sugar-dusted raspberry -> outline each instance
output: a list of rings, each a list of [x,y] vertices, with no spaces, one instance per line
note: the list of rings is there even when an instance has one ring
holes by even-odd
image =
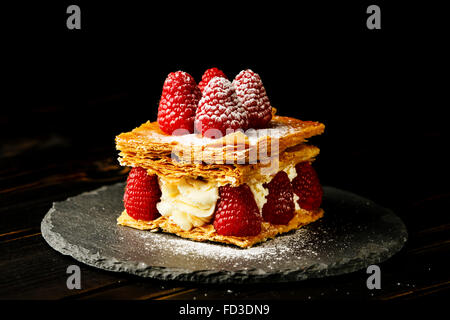
[[[233,81],[233,85],[235,86],[237,95],[242,102],[244,108],[248,111],[249,117],[249,128],[265,128],[272,117],[272,108],[268,97],[260,76],[256,73],[249,69],[240,72]]]
[[[322,202],[323,190],[319,181],[318,176],[316,172],[309,162],[302,162],[295,165],[297,176],[292,180],[292,184],[294,192],[299,198],[298,203],[300,207],[306,210],[315,210],[319,208]]]
[[[206,87],[210,80],[214,78],[215,77],[222,77],[227,79],[227,77],[222,70],[219,69],[214,67],[207,70],[204,73],[201,80],[198,85],[199,89],[203,92],[204,88]]]
[[[182,71],[177,71],[169,74],[166,79],[163,88],[158,110],[158,122],[160,129],[166,133],[171,134],[178,129],[182,130],[186,133],[192,133],[194,130],[194,119],[201,93],[193,77],[187,73]]]
[[[219,195],[220,197],[217,203],[214,218],[214,228],[219,235],[230,236],[253,236],[258,235],[261,231],[261,225],[262,219],[252,192],[247,184],[244,184],[237,187],[233,187],[229,185],[223,186],[219,188]]]
[[[248,126],[248,115],[237,96],[234,87],[230,81],[221,77],[214,77],[205,88],[196,113],[195,122],[195,130],[205,136],[212,138],[218,138],[226,135],[228,130],[234,131],[238,129],[246,130]]]
[[[146,170],[140,167],[133,167],[128,176],[124,199],[124,204],[127,214],[134,219],[148,221],[158,218],[160,215],[155,205],[160,201],[161,193],[156,175],[148,175]]]
[[[267,201],[262,208],[262,212],[263,220],[275,224],[287,225],[293,217],[295,213],[295,205],[293,199],[293,189],[287,173],[280,170],[270,182],[263,185],[264,187],[268,188],[269,193],[266,197]]]

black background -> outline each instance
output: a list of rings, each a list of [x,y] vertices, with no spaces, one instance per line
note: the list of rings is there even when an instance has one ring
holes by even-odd
[[[323,184],[353,191],[393,209],[403,218],[410,229],[428,224],[424,214],[436,221],[448,222],[446,206],[450,203],[449,175],[447,150],[449,133],[445,110],[448,106],[448,35],[445,24],[445,10],[434,3],[405,1],[387,2],[379,1],[354,3],[313,1],[295,3],[282,1],[166,3],[150,2],[146,4],[75,1],[41,3],[19,2],[2,7],[2,99],[0,115],[0,147],[2,167],[20,166],[25,170],[37,162],[45,166],[47,156],[38,145],[16,163],[13,144],[23,145],[24,141],[39,141],[39,144],[64,142],[57,155],[61,163],[77,154],[89,153],[97,148],[115,157],[114,136],[130,130],[148,120],[155,120],[163,82],[169,72],[179,70],[189,72],[198,82],[206,68],[219,67],[232,79],[242,69],[250,68],[260,74],[272,104],[279,114],[326,123],[326,134],[310,139],[322,149],[315,165]],[[382,30],[368,30],[366,8],[370,3],[381,6]],[[81,30],[68,30],[66,9],[71,3],[81,6]],[[416,209],[411,213],[408,206],[433,199],[426,212]]]

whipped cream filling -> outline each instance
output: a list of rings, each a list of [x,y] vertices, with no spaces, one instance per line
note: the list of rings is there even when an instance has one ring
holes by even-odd
[[[295,177],[297,177],[297,172],[294,164],[292,164],[283,169],[287,174],[291,182],[292,182]],[[299,197],[294,192],[293,196],[293,200],[295,205],[295,211],[297,211],[301,209],[298,203]]]
[[[251,180],[247,182],[247,184],[250,188],[254,196],[254,198],[259,209],[260,213],[262,213],[262,209],[267,200],[266,196],[268,195],[269,191],[267,188],[263,187],[263,184],[270,181],[272,177],[273,176],[266,176],[264,180],[263,181],[259,180],[251,179]]]
[[[297,177],[297,172],[295,168],[295,165],[291,165],[287,167],[286,167],[284,171],[287,173],[290,180],[292,182],[295,177]],[[293,193],[293,199],[295,206],[295,211],[297,211],[301,209],[298,203],[299,198],[297,194]]]
[[[212,220],[216,203],[219,197],[218,187],[216,183],[211,181],[206,181],[190,178],[184,178],[180,180],[168,180],[159,177],[158,179],[162,195],[159,203],[157,203],[157,208],[161,215],[168,217],[173,222],[179,226],[184,230],[188,231],[193,227],[201,226],[208,223]]]
[[[174,223],[186,231],[190,230],[194,227],[198,227],[211,223],[215,211],[216,203],[219,198],[219,185],[214,181],[208,181],[191,178],[184,178],[180,180],[171,180],[158,177],[159,185],[162,193],[160,201],[157,204],[157,208],[161,215],[168,217]],[[247,183],[253,194],[257,205],[261,213],[264,205],[267,201],[268,189],[263,186],[264,183],[269,183],[275,174],[250,179]],[[283,169],[287,174],[290,180],[294,179],[297,175],[294,165],[289,165]],[[295,210],[299,210],[300,208],[297,202],[298,196],[294,193]]]

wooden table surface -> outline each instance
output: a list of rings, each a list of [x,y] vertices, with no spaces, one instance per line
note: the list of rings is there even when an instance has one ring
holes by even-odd
[[[335,156],[339,149],[333,142],[333,135],[328,134],[316,140],[323,150],[317,162],[317,168],[323,183],[356,192],[394,210],[404,220],[409,232],[409,239],[403,250],[387,261],[380,264],[382,285],[381,290],[368,290],[366,286],[366,270],[340,276],[290,283],[263,285],[207,285],[158,281],[120,273],[107,272],[87,266],[57,252],[47,245],[40,232],[40,222],[53,203],[95,188],[125,180],[128,170],[118,165],[113,139],[121,130],[129,130],[138,119],[123,120],[120,116],[110,120],[109,130],[96,130],[100,116],[81,122],[82,114],[69,123],[54,124],[67,116],[67,109],[42,107],[31,111],[23,121],[23,129],[10,136],[3,135],[0,154],[0,299],[104,299],[209,300],[213,299],[328,300],[403,300],[446,296],[450,290],[449,257],[450,249],[450,224],[448,210],[450,203],[450,191],[444,180],[448,174],[443,169],[448,162],[444,154],[437,154],[432,158],[418,155],[417,146],[426,142],[429,150],[439,150],[439,146],[445,145],[446,137],[442,132],[431,127],[418,133],[413,141],[396,144],[403,136],[386,146],[385,152],[396,155],[382,165],[384,156],[363,144],[354,144],[345,151],[349,156],[342,160]],[[120,94],[88,102],[81,113],[95,107],[98,115],[118,105],[129,103],[129,96]],[[73,264],[80,266],[82,289],[68,290],[66,268]],[[5,132],[17,125],[15,112],[0,117]],[[427,171],[417,171],[419,165]],[[378,162],[380,169],[373,169]]]

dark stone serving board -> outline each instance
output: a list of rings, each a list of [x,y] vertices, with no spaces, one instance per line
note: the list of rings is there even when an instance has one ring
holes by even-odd
[[[403,223],[393,212],[357,195],[331,187],[324,187],[324,218],[310,225],[247,249],[207,242],[195,242],[169,234],[137,230],[116,224],[116,219],[123,209],[123,200],[124,182],[82,194],[54,204],[41,223],[42,235],[52,248],[60,252],[88,265],[111,271],[125,272],[141,276],[159,279],[189,281],[209,283],[278,282],[294,281],[349,273],[386,260],[400,250],[407,239],[407,231]]]

